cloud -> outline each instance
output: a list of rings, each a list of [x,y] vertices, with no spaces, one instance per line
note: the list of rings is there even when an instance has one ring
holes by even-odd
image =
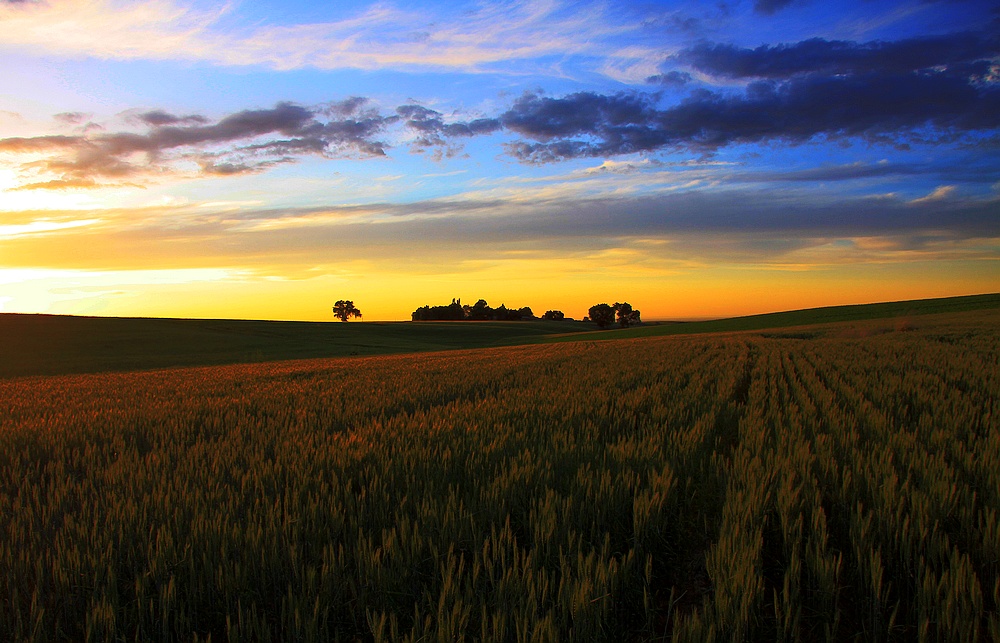
[[[51,0],[37,3],[0,3],[0,28],[4,33],[3,46],[57,55],[122,60],[195,60],[224,65],[262,65],[283,70],[311,67],[322,69],[459,69],[470,72],[493,71],[545,57],[576,54],[603,55],[615,37],[642,29],[640,24],[620,24],[604,6],[541,0],[524,0],[497,4],[485,3],[454,18],[424,11],[403,10],[383,2],[342,20],[291,25],[253,24],[240,27],[229,2],[213,10],[198,10],[171,0]]]
[[[665,164],[661,162],[648,159],[644,159],[637,161],[620,161],[606,160],[599,166],[588,168],[582,172],[585,175],[617,174],[624,175],[636,174],[651,169],[657,169],[662,168]]]
[[[25,191],[36,190],[51,190],[74,189],[94,189],[107,186],[92,179],[84,178],[79,179],[56,179],[45,181],[25,184],[18,186],[12,189]]]
[[[978,251],[980,258],[995,258],[1000,231],[996,215],[997,199],[952,198],[911,204],[900,198],[826,197],[795,189],[743,188],[710,191],[695,190],[624,197],[614,194],[544,198],[544,191],[493,198],[453,198],[419,202],[300,208],[260,208],[200,207],[88,212],[87,218],[100,218],[102,224],[67,231],[49,230],[44,238],[21,234],[0,243],[0,251],[9,265],[36,266],[41,265],[93,269],[134,269],[154,265],[167,267],[283,265],[302,270],[329,263],[330,247],[338,247],[344,260],[360,259],[399,266],[441,261],[443,257],[470,256],[489,258],[505,251],[541,249],[550,257],[573,251],[621,247],[639,240],[662,242],[666,253],[724,264],[746,261],[782,261],[792,252],[842,239],[869,239],[868,244],[897,249],[900,257],[934,244],[952,244],[954,257]],[[25,217],[24,224],[37,225],[38,217]]]
[[[659,74],[650,76],[645,79],[647,83],[660,85],[670,87],[681,87],[692,81],[691,74],[674,70]]]
[[[663,87],[695,86],[679,98],[663,91],[605,93],[582,91],[555,98],[538,91],[523,94],[501,113],[471,118],[459,113],[446,114],[411,101],[382,113],[368,98],[358,96],[310,107],[284,101],[271,108],[243,110],[214,120],[200,114],[177,115],[161,109],[132,110],[123,114],[133,131],[96,131],[92,123],[75,134],[0,138],[0,152],[22,156],[20,170],[27,189],[89,187],[87,181],[136,179],[170,175],[225,176],[255,173],[308,156],[335,158],[386,157],[390,139],[409,141],[412,152],[432,151],[435,159],[456,155],[468,138],[503,133],[514,136],[504,143],[507,153],[521,162],[539,164],[574,159],[685,151],[705,155],[731,145],[769,143],[800,144],[812,141],[858,139],[874,144],[902,147],[916,143],[946,143],[987,148],[995,143],[1000,122],[1000,72],[994,60],[1000,55],[1000,38],[994,35],[963,33],[890,42],[859,43],[814,39],[792,44],[745,49],[725,44],[701,43],[670,58],[687,64],[703,76],[750,81],[742,88],[710,89],[694,82],[690,73],[673,70],[649,78]],[[81,123],[86,115],[70,113],[57,116],[63,123]],[[540,16],[553,9],[535,7]]]
[[[761,81],[750,84],[741,95],[698,90],[672,108],[658,109],[650,96],[637,94],[603,95],[585,91],[556,99],[533,94],[521,98],[501,118],[506,127],[536,142],[518,141],[507,146],[511,154],[524,162],[543,163],[578,157],[593,157],[680,149],[712,151],[728,145],[778,140],[800,144],[821,135],[829,139],[860,137],[876,143],[904,144],[917,129],[930,127],[942,136],[995,129],[1000,125],[1000,89],[978,88],[947,75],[876,75],[868,76],[810,76],[779,83]]]
[[[181,125],[204,124],[209,122],[206,117],[199,115],[176,116],[163,110],[150,110],[129,115],[130,120],[154,127],[160,127],[168,125]]]
[[[55,114],[53,117],[55,121],[68,125],[79,125],[88,120],[92,115],[80,112],[65,112],[63,113]]]
[[[61,149],[71,149],[81,145],[86,139],[80,136],[46,135],[34,137],[13,137],[0,139],[0,153],[19,153],[42,152]]]
[[[795,0],[754,0],[754,12],[764,15],[772,15],[794,3],[795,3]]]
[[[672,107],[660,108],[657,95],[630,92],[608,95],[582,91],[557,99],[537,93],[523,95],[501,118],[504,127],[527,138],[507,145],[511,154],[526,162],[543,163],[578,157],[592,157],[682,149],[712,152],[727,145],[776,141],[802,143],[822,136],[829,140],[857,137],[873,142],[900,145],[916,142],[958,139],[971,132],[986,133],[1000,127],[1000,72],[994,59],[1000,55],[1000,37],[963,33],[893,42],[858,43],[813,39],[794,44],[745,49],[725,44],[702,43],[670,58],[709,76],[751,80],[742,90],[696,88]],[[648,79],[666,85],[689,80],[690,75],[674,70]]]
[[[473,136],[497,132],[502,126],[498,118],[480,118],[467,121],[445,122],[443,115],[439,112],[416,104],[407,104],[397,108],[396,112],[404,122],[405,126],[417,134],[413,148],[417,152],[429,147],[443,149],[445,155],[452,156],[460,149],[447,139],[468,138]]]
[[[313,109],[286,102],[267,109],[243,110],[214,121],[200,115],[176,116],[160,110],[128,113],[125,120],[145,126],[144,132],[122,131],[71,136],[55,135],[0,139],[0,151],[30,157],[20,165],[23,175],[46,178],[22,185],[21,189],[58,189],[100,187],[98,180],[190,173],[185,167],[194,163],[203,175],[232,175],[259,172],[278,164],[292,162],[302,155],[376,157],[385,155],[386,144],[378,138],[388,125],[400,120],[396,115],[382,115],[362,98],[352,98]]]
[[[659,113],[655,107],[651,96],[633,93],[621,93],[609,96],[590,92],[578,92],[562,98],[552,98],[530,93],[518,98],[511,108],[501,116],[501,121],[506,129],[539,142],[529,143],[522,141],[512,143],[507,146],[508,151],[518,159],[531,162],[548,162],[583,156],[610,156],[658,149],[669,143],[669,137],[657,123]]]
[[[437,158],[456,155],[463,140],[503,132],[518,137],[503,144],[510,155],[523,162],[538,164],[578,158],[684,151],[706,154],[730,145],[777,142],[799,144],[814,140],[862,139],[872,143],[904,146],[911,142],[955,142],[980,147],[1000,125],[1000,83],[976,82],[945,72],[909,73],[872,72],[861,74],[801,74],[782,81],[754,80],[742,90],[716,91],[698,87],[672,106],[660,107],[660,93],[621,92],[614,94],[578,92],[561,97],[526,92],[498,115],[464,119],[409,102],[384,114],[365,97],[353,97],[312,107],[283,102],[266,109],[244,110],[213,120],[199,114],[175,115],[159,109],[126,112],[125,119],[143,131],[85,131],[75,135],[48,135],[0,139],[0,152],[20,156],[25,189],[91,187],[95,180],[149,179],[158,176],[226,176],[255,173],[308,156],[331,158],[374,158],[387,156],[388,138],[411,135],[411,152],[434,150]],[[884,167],[820,169],[810,178],[774,180],[838,180],[829,173],[878,175],[891,172]]]
[[[943,185],[936,188],[929,194],[923,197],[910,201],[911,204],[922,204],[938,202],[950,198],[953,194],[955,192],[956,186],[952,185]]]
[[[701,43],[682,51],[671,57],[672,61],[688,65],[698,71],[712,76],[737,79],[744,78],[784,79],[796,74],[822,74],[826,75],[883,73],[898,74],[944,67],[943,71],[962,76],[988,74],[992,59],[1000,55],[1000,40],[997,36],[977,33],[954,33],[945,35],[913,38],[890,42],[880,41],[861,43],[815,38],[792,44],[763,45],[754,49],[741,48],[731,44]]]

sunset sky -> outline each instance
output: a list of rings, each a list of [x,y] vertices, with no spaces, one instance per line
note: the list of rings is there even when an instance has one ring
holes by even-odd
[[[98,315],[330,320],[334,301],[351,298],[369,320],[407,319],[418,305],[477,300],[581,317],[596,302],[630,301],[648,319],[715,317],[817,306],[1000,291],[1000,15],[995,2],[761,0],[727,2],[385,2],[0,0],[0,311]]]

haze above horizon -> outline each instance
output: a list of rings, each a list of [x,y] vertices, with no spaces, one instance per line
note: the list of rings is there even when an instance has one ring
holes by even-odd
[[[0,0],[0,247],[0,312],[159,317],[330,320],[334,301],[351,298],[370,320],[405,320],[416,307],[460,298],[581,316],[596,302],[630,301],[647,319],[716,318],[815,307],[996,292],[1000,276],[1000,13],[994,2],[877,1],[833,4],[802,0],[622,3],[539,1],[425,3],[417,13],[401,3],[237,2],[74,0]]]

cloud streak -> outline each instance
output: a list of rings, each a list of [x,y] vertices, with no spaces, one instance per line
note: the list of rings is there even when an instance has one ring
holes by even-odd
[[[643,247],[662,261],[701,261],[718,265],[751,262],[774,264],[807,260],[809,248],[836,247],[842,261],[872,260],[872,252],[852,245],[879,248],[878,261],[912,260],[916,252],[939,259],[996,259],[1000,227],[995,216],[998,200],[954,199],[945,185],[925,199],[911,202],[898,198],[817,199],[814,194],[792,190],[727,189],[713,192],[693,191],[628,197],[601,195],[585,198],[514,198],[434,200],[407,204],[373,204],[355,207],[333,206],[308,208],[227,210],[168,208],[127,212],[101,211],[88,214],[87,225],[50,217],[42,220],[25,217],[9,239],[0,240],[0,251],[11,265],[34,266],[43,248],[47,265],[102,270],[140,269],[153,265],[181,268],[204,267],[283,266],[283,274],[305,273],[329,263],[330,247],[337,247],[339,259],[377,262],[384,269],[441,269],[453,259],[472,256],[488,262],[509,254],[544,250],[547,257],[562,257],[614,248]],[[98,216],[102,225],[89,225]],[[827,260],[815,255],[814,264]]]
[[[50,0],[44,3],[0,3],[0,27],[5,33],[3,45],[64,56],[81,56],[120,60],[199,60],[224,65],[262,65],[281,70],[304,68],[333,69],[457,69],[470,72],[493,71],[512,62],[535,60],[546,56],[584,53],[594,55],[606,50],[610,38],[637,30],[639,25],[615,25],[601,8],[541,0],[532,0],[494,5],[487,3],[454,19],[401,10],[387,4],[376,5],[354,16],[335,21],[290,25],[256,25],[240,30],[223,30],[222,23],[229,10],[227,5],[213,11],[198,11],[168,0],[133,2],[110,0]]]

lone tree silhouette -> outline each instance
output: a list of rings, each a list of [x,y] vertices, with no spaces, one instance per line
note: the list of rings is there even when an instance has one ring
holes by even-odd
[[[347,300],[338,300],[332,309],[335,316],[343,322],[347,322],[352,317],[360,318],[362,315],[361,311],[355,307],[353,301]]]

